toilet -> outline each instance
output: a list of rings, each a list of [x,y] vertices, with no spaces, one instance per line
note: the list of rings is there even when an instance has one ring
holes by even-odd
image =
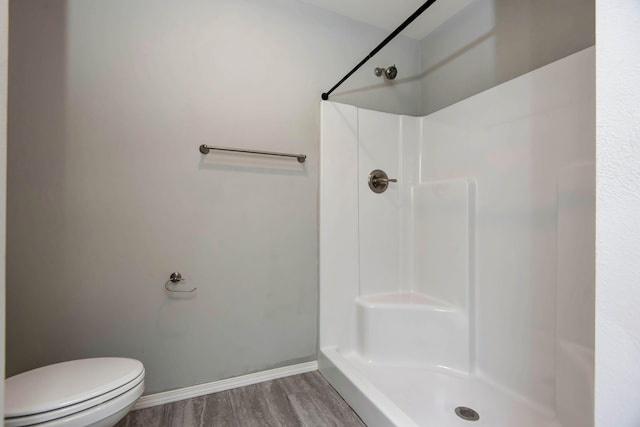
[[[125,358],[91,358],[64,362],[39,368],[5,379],[5,412],[4,425],[8,427],[31,426],[62,427],[112,427],[126,415],[143,392],[145,371],[141,361]]]

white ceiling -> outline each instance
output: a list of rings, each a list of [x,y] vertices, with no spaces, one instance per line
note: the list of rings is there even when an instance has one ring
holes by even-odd
[[[389,0],[383,1],[375,0],[299,0],[305,3],[311,4],[324,9],[391,31],[395,30],[399,25],[422,5],[425,0]],[[420,40],[456,13],[471,3],[474,0],[439,0],[433,4],[417,19],[403,31],[403,35]]]

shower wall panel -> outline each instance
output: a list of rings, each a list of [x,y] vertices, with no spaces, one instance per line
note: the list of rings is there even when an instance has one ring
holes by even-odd
[[[359,176],[357,167],[358,157],[358,109],[352,106],[326,102],[321,104],[321,134],[322,142],[320,152],[320,180],[319,277],[321,282],[327,285],[320,287],[320,316],[323,320],[319,327],[320,347],[330,343],[344,349],[350,348],[354,342],[353,332],[355,328],[355,311],[354,302],[359,294],[358,199],[357,192]]]
[[[465,180],[452,180],[427,183],[412,187],[412,210],[413,218],[411,226],[413,262],[411,286],[413,290],[463,309],[468,308],[469,289],[472,257],[470,251],[472,225],[474,221],[473,196],[473,182]]]
[[[359,150],[358,172],[360,260],[360,291],[361,295],[398,291],[400,284],[400,253],[402,192],[400,188],[402,182],[390,183],[387,190],[382,193],[374,193],[368,186],[368,176],[373,170],[380,169],[386,172],[389,177],[397,179],[400,175],[400,136],[401,117],[391,114],[359,109],[358,114]]]
[[[477,184],[475,306],[475,315],[478,369],[483,375],[548,408],[555,407],[556,379],[556,308],[563,314],[572,306],[557,307],[558,237],[557,223],[558,209],[558,177],[566,167],[582,163],[593,169],[595,144],[594,125],[594,49],[590,48],[425,117],[423,122],[421,176],[422,181],[461,179],[473,179]],[[575,231],[562,241],[563,252],[580,251],[586,269],[593,269],[590,246],[570,237]],[[592,322],[570,322],[578,329],[570,332],[588,348],[593,348],[593,337],[585,332],[593,328]],[[594,285],[590,275],[575,275],[576,286],[588,292]],[[592,234],[593,220],[580,223],[586,236]],[[592,183],[587,183],[587,191],[593,191]]]

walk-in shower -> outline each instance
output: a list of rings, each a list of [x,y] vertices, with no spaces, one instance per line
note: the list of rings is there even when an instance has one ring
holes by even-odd
[[[424,117],[397,116],[326,101],[321,106],[320,273],[320,370],[369,426],[398,426],[587,427],[593,424],[594,236],[595,201],[594,154],[594,49],[590,48]]]

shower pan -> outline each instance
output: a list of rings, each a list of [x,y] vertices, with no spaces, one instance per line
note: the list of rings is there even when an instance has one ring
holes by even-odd
[[[594,50],[587,49],[425,117],[398,116],[325,101],[321,105],[320,264],[320,345],[319,364],[321,372],[369,426],[398,426],[587,427],[593,424],[595,151]]]

